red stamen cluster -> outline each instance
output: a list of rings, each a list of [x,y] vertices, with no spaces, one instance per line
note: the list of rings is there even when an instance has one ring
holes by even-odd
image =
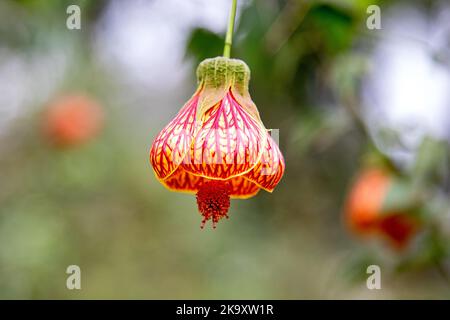
[[[230,198],[231,188],[229,184],[225,181],[212,180],[203,184],[199,189],[196,196],[199,211],[203,215],[203,219],[201,225],[203,229],[206,222],[211,219],[212,221],[213,228],[215,228],[218,221],[224,217],[228,218],[227,212],[228,212],[230,205]]]

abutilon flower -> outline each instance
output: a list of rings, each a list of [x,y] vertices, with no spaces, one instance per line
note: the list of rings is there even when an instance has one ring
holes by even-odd
[[[76,145],[84,142],[90,139],[96,135],[100,129],[103,123],[103,113],[100,105],[91,98],[82,94],[70,94],[58,98],[49,105],[46,111],[44,119],[44,130],[46,135],[54,145],[61,147],[66,147]]]
[[[201,228],[210,219],[214,228],[219,220],[227,216],[231,198],[249,198],[257,194],[260,189],[272,192],[282,177],[285,165],[283,157],[278,147],[262,123],[259,113],[248,92],[250,73],[248,66],[241,60],[218,57],[202,61],[197,69],[198,89],[170,123],[158,134],[152,145],[150,153],[150,161],[158,180],[170,190],[196,193],[198,208],[203,217]]]
[[[384,202],[388,194],[393,179],[386,171],[376,168],[371,168],[362,171],[357,177],[351,189],[347,199],[345,211],[347,223],[352,230],[361,235],[379,234],[387,238],[393,247],[397,249],[402,249],[409,243],[411,239],[417,232],[419,228],[419,224],[418,220],[406,212],[386,211],[383,207]]]

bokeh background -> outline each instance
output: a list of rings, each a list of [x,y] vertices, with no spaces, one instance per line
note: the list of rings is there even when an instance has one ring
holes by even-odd
[[[252,70],[251,93],[267,128],[280,129],[280,147],[286,159],[286,174],[272,195],[263,191],[249,200],[232,200],[229,220],[220,222],[216,230],[199,228],[201,219],[194,196],[169,192],[155,178],[147,157],[153,139],[196,89],[195,68],[200,60],[222,54],[230,0],[150,0],[106,1],[6,0],[0,2],[0,298],[47,299],[111,298],[116,299],[271,299],[450,298],[448,247],[450,239],[449,181],[450,99],[450,5],[449,1],[303,0],[239,0],[232,56],[245,60]],[[398,252],[378,239],[361,241],[346,229],[342,216],[346,196],[355,175],[369,158],[381,158],[410,180],[417,174],[417,158],[426,157],[433,177],[427,185],[427,209],[439,231],[430,245],[425,231],[406,251]],[[88,142],[67,148],[56,148],[42,131],[47,107],[58,97],[80,93],[97,102],[104,111],[104,127]],[[382,271],[382,290],[366,289],[367,265],[379,264]],[[66,289],[66,267],[74,264],[81,267],[82,290]],[[380,6],[382,30],[369,30],[366,25],[367,7],[373,3]],[[73,3],[81,6],[81,30],[66,29],[67,7]]]

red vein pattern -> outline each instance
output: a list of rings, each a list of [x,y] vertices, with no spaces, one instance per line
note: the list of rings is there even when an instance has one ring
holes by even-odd
[[[189,161],[185,161],[182,165],[185,170],[197,175],[213,179],[219,179],[226,180],[244,174],[256,166],[260,159],[267,140],[266,139],[267,133],[262,124],[249,115],[239,103],[234,98],[230,90],[225,97],[217,104],[204,113],[201,118],[201,127],[194,138],[189,153]]]
[[[188,192],[192,193],[196,193],[200,188],[203,184],[210,180],[206,178],[200,176],[196,176],[186,171],[179,167],[171,176],[164,180],[164,184],[171,190]],[[233,198],[248,198],[253,196],[257,194],[260,188],[254,183],[250,181],[242,176],[239,176],[226,181],[231,184],[231,189],[230,196]]]
[[[203,115],[197,115],[199,100],[203,90],[199,90],[183,107],[176,116],[158,135],[152,145],[150,153],[150,161],[159,180],[168,188],[175,191],[182,191],[196,193],[203,184],[210,180],[224,180],[232,186],[230,196],[234,198],[248,198],[257,194],[260,188],[272,192],[284,173],[285,166],[283,157],[277,145],[267,132],[262,123],[251,116],[237,101],[233,96],[232,92],[228,91],[224,98],[215,105],[207,110]],[[198,116],[200,120],[195,123]]]
[[[199,88],[192,98],[187,102],[171,122],[156,136],[150,151],[150,162],[159,181],[170,190],[195,193],[199,211],[203,217],[201,227],[211,219],[214,229],[218,221],[225,217],[230,207],[230,198],[249,198],[257,194],[260,189],[272,192],[282,177],[285,167],[284,159],[277,145],[263,125],[256,107],[252,101],[248,92],[248,84],[250,73],[248,66],[243,61],[218,57],[201,62],[197,70]]]
[[[272,192],[278,183],[281,179],[285,169],[285,165],[283,156],[275,142],[269,134],[267,134],[267,142],[262,156],[259,163],[248,173],[244,176],[248,179],[254,182],[259,186],[267,191]]]
[[[195,131],[196,114],[199,97],[199,93],[196,93],[184,106],[175,117],[158,135],[152,145],[150,153],[150,160],[156,174],[160,179],[164,179],[172,174],[185,158],[186,154],[190,148]]]

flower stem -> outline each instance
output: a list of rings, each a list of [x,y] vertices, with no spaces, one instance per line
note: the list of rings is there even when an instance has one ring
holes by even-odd
[[[232,0],[232,4],[229,19],[227,32],[226,35],[223,56],[227,58],[230,58],[230,54],[231,50],[234,25],[236,13],[237,0]]]

